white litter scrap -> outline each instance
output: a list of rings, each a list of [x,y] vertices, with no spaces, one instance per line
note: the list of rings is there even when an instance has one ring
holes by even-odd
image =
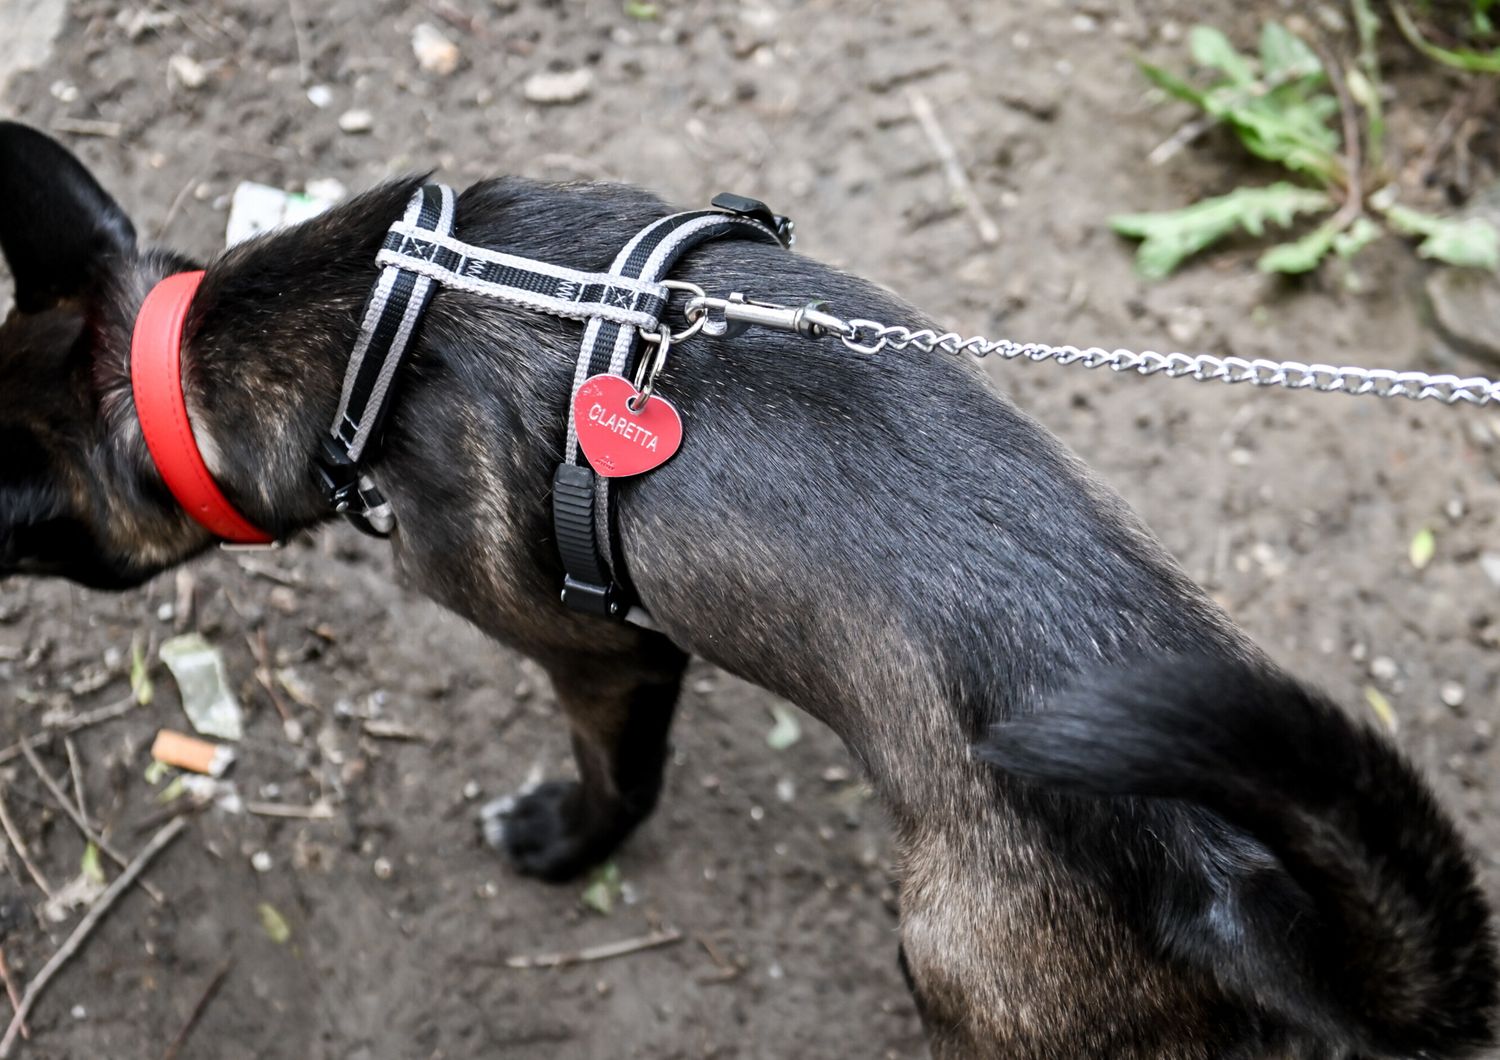
[[[241,182],[232,194],[226,234],[226,246],[231,247],[248,239],[274,229],[299,223],[317,216],[336,204],[343,196],[345,189],[334,180],[312,182],[307,193],[294,193],[255,182]]]
[[[179,688],[184,711],[193,727],[200,734],[230,741],[239,741],[243,735],[243,711],[231,690],[222,654],[199,633],[190,633],[167,640],[160,648],[160,658],[172,674]]]

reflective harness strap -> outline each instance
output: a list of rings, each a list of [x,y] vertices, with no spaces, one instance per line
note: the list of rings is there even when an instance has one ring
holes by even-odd
[[[558,316],[587,322],[569,399],[568,427],[562,462],[554,477],[554,529],[565,572],[562,600],[573,609],[649,625],[649,615],[633,606],[611,518],[608,480],[596,475],[579,449],[571,400],[587,378],[602,373],[625,374],[633,365],[643,334],[661,334],[670,292],[662,281],[685,253],[711,238],[744,238],[790,247],[792,224],[758,201],[732,195],[716,196],[713,209],[673,214],[644,228],[621,250],[607,273],[584,272],[464,243],[454,237],[455,196],[449,187],[433,184],[416,191],[401,219],[391,226],[376,261],[383,268],[365,304],[358,338],[348,365],[338,411],[317,461],[330,504],[365,532],[387,537],[395,524],[394,512],[360,466],[390,412],[394,378],[439,284]]]
[[[643,332],[660,332],[660,315],[651,327],[630,326],[599,316],[588,320],[568,402],[569,416],[563,459],[553,478],[554,527],[565,572],[562,601],[572,609],[649,626],[652,620],[636,602],[624,567],[611,510],[611,483],[591,470],[578,445],[573,399],[586,380],[600,373],[628,375],[633,368]],[[765,212],[762,216],[720,209],[692,211],[668,216],[641,230],[618,254],[609,272],[621,282],[634,281],[658,284],[688,251],[708,240],[741,237],[784,246],[783,226],[759,203],[751,204]]]

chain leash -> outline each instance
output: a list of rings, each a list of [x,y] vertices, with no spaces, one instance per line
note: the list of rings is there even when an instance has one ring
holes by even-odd
[[[1432,399],[1449,406],[1460,404],[1484,405],[1500,402],[1500,381],[1485,378],[1374,368],[1177,353],[1026,343],[886,324],[866,319],[843,319],[828,311],[826,303],[815,301],[796,307],[752,300],[737,292],[726,298],[711,297],[693,284],[677,283],[673,286],[690,294],[685,311],[690,326],[671,338],[677,342],[701,330],[708,335],[732,337],[753,326],[793,332],[815,339],[833,335],[857,355],[872,356],[887,350],[942,353],[1056,364],[1210,382],[1416,400]]]

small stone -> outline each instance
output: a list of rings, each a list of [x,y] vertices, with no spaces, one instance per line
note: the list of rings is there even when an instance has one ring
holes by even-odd
[[[750,808],[749,815],[752,821],[758,822],[764,819],[765,813],[764,809],[760,805],[755,805]]]
[[[1479,561],[1482,571],[1495,587],[1500,587],[1500,553],[1494,552],[1482,552],[1479,557]]]
[[[537,73],[526,79],[523,85],[523,95],[527,101],[543,105],[559,105],[576,103],[589,95],[593,86],[594,76],[591,70],[584,68],[565,71],[548,71]]]
[[[1368,647],[1362,642],[1357,642],[1350,646],[1350,656],[1353,661],[1362,662],[1368,657]]]
[[[461,56],[458,46],[432,24],[424,22],[419,24],[413,29],[411,41],[413,52],[421,69],[425,72],[444,77],[451,75],[458,67]]]
[[[1462,705],[1466,697],[1466,689],[1456,681],[1446,681],[1440,686],[1439,693],[1440,698],[1445,705],[1451,708],[1456,708]]]
[[[87,1016],[87,1009],[81,1004],[75,1004],[71,1010],[71,1016],[76,1020],[84,1020]]]
[[[378,857],[373,864],[373,871],[375,876],[381,880],[389,880],[393,875],[394,871],[394,867],[391,861],[385,857]]]
[[[322,83],[308,87],[306,94],[307,99],[317,108],[323,109],[330,105],[333,99],[333,92],[330,86]]]
[[[1448,518],[1452,521],[1456,522],[1462,519],[1466,512],[1466,507],[1464,499],[1460,497],[1453,497],[1446,502],[1444,510]]]
[[[195,90],[203,87],[208,79],[208,71],[203,65],[186,54],[179,53],[172,56],[168,61],[168,72],[170,77],[185,88]]]
[[[50,94],[61,103],[70,104],[78,100],[80,93],[76,85],[64,80],[57,80],[50,87]]]
[[[352,135],[366,134],[373,130],[374,124],[373,114],[367,109],[352,109],[343,113],[338,120],[338,126],[342,132]]]
[[[271,855],[267,851],[261,850],[255,852],[250,859],[252,867],[256,872],[263,873],[269,872],[273,867],[274,863]]]
[[[1435,271],[1429,279],[1426,287],[1433,323],[1446,340],[1463,352],[1500,362],[1500,330],[1496,329],[1495,322],[1500,319],[1500,275],[1486,270],[1462,268],[1445,268]]]
[[[472,801],[478,798],[481,792],[480,784],[477,781],[471,780],[464,784],[462,791],[463,798],[467,801]]]
[[[169,622],[173,620],[175,613],[175,607],[170,601],[162,604],[157,608],[156,615],[159,621],[165,622]]]
[[[1399,673],[1399,667],[1393,659],[1385,656],[1377,656],[1371,660],[1369,668],[1371,676],[1380,681],[1389,681],[1395,679]]]
[[[795,801],[796,795],[796,791],[795,782],[789,778],[782,778],[777,782],[776,789],[776,793],[779,800],[784,803],[791,803]]]
[[[831,784],[838,784],[846,782],[850,779],[851,773],[847,768],[840,766],[830,766],[823,771],[820,778],[825,782]]]

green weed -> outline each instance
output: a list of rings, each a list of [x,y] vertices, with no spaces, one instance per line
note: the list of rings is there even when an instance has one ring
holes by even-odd
[[[1376,44],[1380,22],[1366,0],[1354,0],[1358,55],[1340,69],[1282,23],[1266,23],[1255,53],[1240,52],[1220,29],[1197,26],[1188,38],[1192,63],[1201,75],[1195,81],[1142,61],[1139,66],[1148,79],[1171,97],[1190,103],[1204,114],[1204,123],[1228,126],[1249,153],[1288,170],[1288,179],[1263,187],[1246,187],[1175,210],[1117,215],[1109,223],[1119,234],[1142,240],[1137,259],[1140,273],[1152,279],[1168,276],[1186,259],[1240,230],[1256,237],[1321,217],[1316,226],[1296,239],[1269,247],[1259,258],[1258,267],[1265,272],[1293,274],[1313,271],[1329,254],[1346,261],[1387,230],[1418,239],[1418,254],[1452,265],[1500,269],[1500,232],[1484,221],[1437,217],[1398,203],[1396,185],[1385,180],[1385,127]],[[1500,0],[1474,0],[1479,16]]]

